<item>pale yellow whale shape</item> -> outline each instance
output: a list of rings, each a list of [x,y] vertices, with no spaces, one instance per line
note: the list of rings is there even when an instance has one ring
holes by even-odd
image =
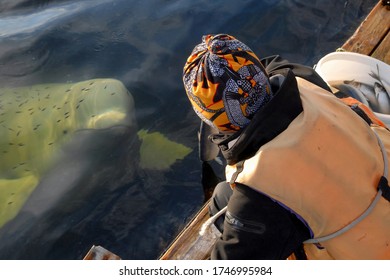
[[[140,130],[138,133],[139,138],[143,141],[140,150],[140,164],[141,168],[147,169],[162,170],[168,169],[172,164],[178,160],[185,158],[192,150],[184,145],[171,141],[159,132],[154,132],[150,133],[145,130]]]
[[[76,131],[87,129],[103,129],[118,126],[135,126],[134,107],[134,102],[131,95],[120,81],[112,79],[95,79],[72,84],[47,84],[16,88],[0,89],[0,227],[17,215],[22,206],[38,184],[41,178],[58,159],[65,144],[69,143]],[[161,155],[168,152],[171,156],[168,164],[163,160],[150,168],[163,169],[169,167],[176,159],[183,158],[183,146],[178,144],[176,149],[175,143],[163,138],[158,132],[151,137],[143,136],[144,142],[148,143],[154,138],[161,139],[156,144],[170,143],[169,151],[160,149],[151,145],[148,149],[159,149]]]
[[[130,126],[134,125],[134,103],[132,97],[122,83],[113,79],[96,79],[72,84],[49,84],[26,87],[4,89],[0,90],[0,206],[0,226],[14,217],[37,185],[41,177],[56,161],[64,144],[68,143],[76,131],[84,129],[102,129],[120,125]]]

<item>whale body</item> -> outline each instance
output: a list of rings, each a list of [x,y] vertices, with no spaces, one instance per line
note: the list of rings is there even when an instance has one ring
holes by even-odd
[[[0,153],[1,157],[0,166],[0,227],[14,217],[38,184],[41,178],[61,157],[67,144],[70,143],[75,134],[88,130],[102,130],[114,127],[125,127],[129,129],[135,127],[134,108],[133,98],[121,82],[113,79],[95,79],[72,84],[48,84],[17,88],[0,89]]]
[[[160,189],[155,186],[151,188],[144,178],[149,171],[156,176],[171,169],[172,164],[184,158],[193,150],[181,144],[177,143],[157,131],[139,130],[135,118],[135,107],[132,95],[120,81],[113,79],[94,79],[76,83],[46,84],[24,87],[0,89],[0,259],[38,258],[61,250],[51,248],[65,241],[59,241],[72,229],[79,228],[114,211],[116,206],[110,204],[119,199],[122,193],[128,192],[134,194],[126,203],[136,205],[149,195],[152,201],[154,195],[159,196]],[[138,222],[143,210],[138,207],[139,211],[130,215],[128,223],[132,225]]]

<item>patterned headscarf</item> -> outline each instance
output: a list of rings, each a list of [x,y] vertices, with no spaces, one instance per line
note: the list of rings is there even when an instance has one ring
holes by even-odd
[[[184,67],[183,76],[183,80],[186,92],[194,110],[201,119],[209,125],[216,128],[220,131],[228,132],[237,131],[247,126],[256,112],[273,97],[267,74],[263,66],[260,61],[250,48],[240,41],[229,35],[224,34],[214,35],[209,35],[203,36],[202,42],[195,47],[188,59]]]

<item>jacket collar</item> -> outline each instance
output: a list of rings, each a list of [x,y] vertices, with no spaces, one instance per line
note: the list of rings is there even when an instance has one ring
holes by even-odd
[[[286,72],[284,81],[276,91],[275,95],[268,104],[267,104],[257,112],[247,127],[233,134],[217,134],[211,135],[210,139],[219,146],[223,155],[226,159],[228,164],[231,165],[254,156],[260,147],[273,139],[287,128],[289,125],[303,110],[297,83],[295,76],[291,70]],[[229,146],[229,142],[233,143],[235,140],[234,144]]]

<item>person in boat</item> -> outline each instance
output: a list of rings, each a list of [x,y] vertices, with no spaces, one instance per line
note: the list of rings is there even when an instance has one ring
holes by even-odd
[[[195,47],[185,64],[183,72],[183,83],[192,107],[201,120],[217,132],[208,137],[218,146],[227,163],[225,172],[226,181],[220,182],[215,188],[209,209],[212,216],[227,206],[227,210],[215,224],[222,234],[212,251],[211,259],[285,259],[293,254],[299,259],[390,259],[390,194],[387,182],[388,166],[387,159],[390,149],[390,132],[382,122],[365,106],[356,100],[345,96],[336,96],[322,79],[312,68],[286,61],[277,55],[260,60],[246,44],[227,34],[203,35],[202,42]]]

